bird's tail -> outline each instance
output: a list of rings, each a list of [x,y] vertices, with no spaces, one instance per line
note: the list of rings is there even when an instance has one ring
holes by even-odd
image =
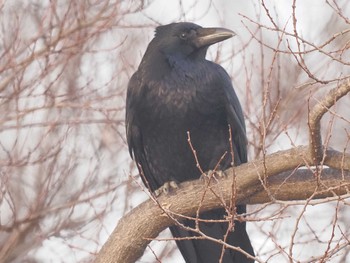
[[[198,234],[191,231],[188,231],[179,226],[172,226],[170,229],[174,237],[180,238],[182,239],[176,241],[178,247],[186,262],[187,263],[212,263],[219,262],[223,249],[223,245],[219,244],[207,239],[191,239],[191,237],[198,237]],[[250,241],[246,231],[245,222],[235,222],[234,231],[231,231],[226,238],[226,243],[236,247],[239,247],[254,257],[254,252]],[[199,230],[209,237],[216,239],[223,240],[228,228],[228,223],[214,222],[199,222]],[[222,260],[223,263],[251,263],[255,261],[240,252],[230,249],[225,249]],[[217,209],[211,211],[205,212],[200,215],[200,218],[206,220],[220,220],[224,219],[225,211],[224,209]],[[195,228],[196,222],[193,220],[185,219],[182,223],[188,227]],[[245,206],[238,206],[237,210],[240,214],[245,212]]]

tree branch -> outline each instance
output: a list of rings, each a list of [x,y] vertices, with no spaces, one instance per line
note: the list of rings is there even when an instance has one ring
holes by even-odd
[[[339,99],[347,94],[350,90],[350,79],[347,82],[329,91],[329,93],[320,101],[315,105],[309,115],[308,125],[309,125],[310,150],[310,152],[313,160],[313,164],[316,164],[322,160],[323,152],[321,133],[321,126],[320,121],[324,114],[329,111],[329,110]]]
[[[200,180],[183,183],[178,191],[173,195],[161,196],[160,198],[146,201],[123,217],[97,256],[95,262],[100,263],[123,262],[134,262],[141,256],[149,242],[153,239],[163,230],[169,226],[175,224],[180,215],[193,216],[200,210],[201,212],[218,208],[230,203],[234,194],[237,204],[251,204],[264,203],[279,200],[288,201],[335,197],[342,195],[349,194],[348,187],[350,183],[350,155],[330,150],[323,151],[320,127],[320,121],[324,114],[342,97],[350,91],[350,81],[329,92],[312,110],[309,115],[309,124],[310,146],[297,147],[289,150],[279,152],[266,156],[262,159],[231,168],[225,172],[231,176],[209,185],[210,190],[206,189],[207,185]],[[318,165],[317,169],[312,169],[313,165]],[[305,166],[309,169],[298,169]],[[232,188],[233,182],[236,188]]]
[[[316,179],[313,170],[301,169],[286,173],[296,167],[309,166],[312,161],[308,147],[304,146],[272,154],[261,160],[255,161],[232,168],[225,171],[231,175],[209,186],[211,191],[205,188],[205,184],[200,180],[183,183],[173,195],[164,195],[159,197],[156,202],[152,200],[148,200],[131,211],[120,220],[117,226],[97,256],[95,262],[100,263],[123,262],[134,262],[141,256],[149,242],[153,239],[163,230],[175,222],[171,217],[178,218],[174,215],[194,216],[199,206],[201,211],[222,207],[222,200],[228,204],[232,197],[232,191],[233,171],[236,177],[237,193],[237,204],[248,204],[269,202],[275,200],[303,200],[310,197],[317,198],[322,198],[348,194],[346,186],[350,184],[350,156],[334,151],[326,151],[326,156],[324,164],[332,168],[322,169],[320,179]],[[268,184],[267,189],[261,184],[267,179]],[[206,197],[202,199],[204,191]]]

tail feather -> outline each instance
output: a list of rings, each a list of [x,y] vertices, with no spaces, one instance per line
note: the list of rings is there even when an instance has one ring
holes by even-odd
[[[210,240],[200,239],[190,239],[186,240],[177,240],[176,242],[178,247],[186,262],[187,263],[212,263],[219,262],[222,252],[223,246]],[[254,257],[254,252],[245,228],[245,222],[235,222],[235,226],[234,231],[230,232],[226,240],[227,243],[234,246],[239,247]],[[200,222],[199,225],[200,230],[206,235],[216,239],[223,239],[227,231],[228,225],[227,223],[214,223]],[[237,251],[230,249],[225,249],[222,262],[225,263],[251,263],[255,261],[247,257],[247,256]],[[217,209],[200,214],[201,219],[219,220],[222,219],[225,214],[225,209]],[[199,235],[191,231],[188,231],[179,226],[172,226],[170,229],[174,237],[178,237],[182,238],[198,236]],[[186,219],[182,223],[192,228],[195,228],[195,221]],[[237,206],[239,212],[245,212],[245,206]]]

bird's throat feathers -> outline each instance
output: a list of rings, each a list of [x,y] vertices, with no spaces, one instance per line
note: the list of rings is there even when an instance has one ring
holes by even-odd
[[[187,58],[175,53],[175,54],[164,53],[159,50],[152,52],[155,55],[147,54],[145,55],[139,69],[147,79],[151,79],[155,81],[159,81],[172,75],[191,77],[194,71],[199,71],[198,67],[199,62],[205,63],[209,61],[204,60],[206,59],[200,61],[192,58]],[[199,72],[195,73],[200,74]]]

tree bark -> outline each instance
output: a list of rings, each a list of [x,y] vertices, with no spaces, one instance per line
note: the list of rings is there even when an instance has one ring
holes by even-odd
[[[253,204],[264,203],[278,200],[289,201],[334,197],[338,198],[342,195],[349,195],[350,173],[350,156],[336,151],[325,151],[324,167],[311,167],[313,160],[308,147],[304,146],[272,154],[261,160],[255,161],[226,170],[227,177],[212,182],[208,185],[201,180],[182,183],[179,189],[168,195],[162,195],[158,198],[153,197],[131,211],[120,220],[117,226],[97,256],[95,262],[102,263],[123,262],[127,263],[135,262],[143,253],[147,246],[162,230],[175,223],[182,216],[194,216],[198,210],[203,211],[209,210],[227,205],[233,200],[238,204]],[[295,167],[308,167],[308,169],[295,169]]]

